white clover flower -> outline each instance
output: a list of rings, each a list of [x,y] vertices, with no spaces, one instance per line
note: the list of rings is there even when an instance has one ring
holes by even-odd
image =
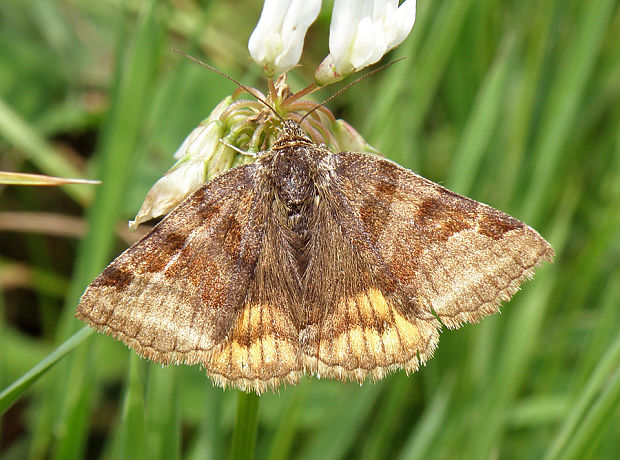
[[[406,0],[399,6],[399,0],[335,0],[330,27],[329,47],[330,53],[315,72],[315,80],[321,85],[332,83],[341,79],[350,74],[379,61],[384,54],[401,44],[410,32],[415,21],[416,9],[416,0]]]
[[[288,71],[297,64],[301,56],[304,40],[307,30],[317,17],[321,6],[321,0],[266,0],[258,23],[249,40],[248,47],[251,55],[255,62],[264,67],[266,75],[270,77]]]

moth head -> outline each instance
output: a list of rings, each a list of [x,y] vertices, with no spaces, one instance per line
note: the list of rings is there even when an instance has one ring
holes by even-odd
[[[300,124],[296,121],[291,119],[286,119],[283,123],[279,133],[278,138],[274,146],[287,143],[294,142],[305,141],[310,143],[312,141],[306,132],[301,128]]]

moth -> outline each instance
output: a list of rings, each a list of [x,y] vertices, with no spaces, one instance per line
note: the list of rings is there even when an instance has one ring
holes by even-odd
[[[334,153],[312,142],[295,122],[285,121],[275,145],[257,156],[256,162],[231,169],[204,185],[178,206],[147,235],[114,260],[89,286],[78,304],[76,316],[98,330],[118,338],[142,356],[163,364],[175,363],[200,364],[217,385],[259,392],[298,382],[303,374],[346,380],[380,379],[394,370],[415,371],[434,355],[442,325],[452,329],[498,311],[500,302],[508,300],[543,261],[552,261],[554,250],[534,229],[501,211],[452,192],[382,157],[352,152]]]

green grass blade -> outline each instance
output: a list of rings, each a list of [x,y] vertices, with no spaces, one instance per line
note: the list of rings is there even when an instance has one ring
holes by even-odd
[[[205,458],[214,459],[224,458],[230,447],[228,440],[224,441],[222,426],[222,417],[225,398],[220,389],[212,389],[206,393],[206,403],[201,406],[202,416],[199,421],[196,431],[190,444],[184,453],[184,460],[201,460]]]
[[[549,395],[543,395],[526,399],[519,400],[511,409],[507,416],[507,422],[511,427],[519,429],[529,429],[546,426],[553,423],[558,423],[565,418],[567,412],[570,406],[569,398],[564,395],[553,394]]]
[[[397,87],[400,86],[408,90],[405,97],[400,97],[397,104],[392,104],[389,116],[374,123],[370,134],[364,133],[370,141],[391,159],[407,167],[414,168],[418,167],[417,137],[430,107],[450,57],[458,40],[460,30],[472,3],[472,0],[463,0],[458,2],[446,1],[442,2],[427,36],[421,45],[415,58],[406,61],[401,65],[407,68],[407,73],[397,69],[389,83]],[[393,98],[394,93],[386,95]],[[411,46],[418,45],[412,41]]]
[[[381,381],[374,384],[368,383],[360,387],[348,383],[348,388],[343,388],[340,397],[334,405],[330,406],[328,418],[321,424],[320,429],[315,432],[315,437],[299,455],[302,460],[312,460],[318,458],[339,459],[344,458],[355,442],[362,431],[366,421],[382,391],[386,386],[385,381]]]
[[[231,460],[252,460],[254,457],[254,453],[258,423],[258,414],[260,398],[257,394],[238,391],[237,408],[234,430],[233,431],[231,448],[229,458]]]
[[[585,387],[581,392],[578,400],[571,405],[572,409],[565,419],[560,431],[549,448],[545,456],[545,460],[553,460],[561,458],[567,458],[567,452],[562,453],[563,449],[570,443],[575,453],[583,450],[583,440],[575,440],[575,433],[579,432],[581,437],[592,432],[593,427],[599,426],[607,408],[607,398],[613,399],[619,397],[618,389],[612,384],[608,385],[606,397],[601,395],[597,403],[593,405],[593,401],[611,379],[619,377],[612,377],[620,368],[620,334],[608,349],[591,376]],[[591,425],[583,426],[586,418]],[[586,416],[589,407],[592,413]],[[596,404],[600,406],[595,408]]]
[[[128,381],[126,386],[121,420],[118,426],[118,433],[120,441],[119,445],[118,458],[122,458],[140,460],[147,458],[146,453],[145,431],[144,376],[144,369],[147,363],[135,354],[131,353],[129,359],[129,368]]]
[[[620,402],[620,359],[616,364],[616,370],[609,383],[586,416],[568,445],[562,458],[569,460],[576,459],[587,458],[586,453],[590,452],[596,447],[596,441],[600,439],[599,434],[603,429],[613,415],[617,413],[618,405]]]
[[[55,149],[51,146],[13,110],[0,97],[0,136],[17,148],[17,152],[21,153],[23,157],[31,161],[44,173],[52,176],[82,178],[82,173]],[[62,188],[74,199],[83,206],[90,203],[94,194],[93,190],[86,187],[80,187],[73,185],[63,185]]]
[[[134,171],[141,132],[150,102],[150,93],[161,48],[161,25],[157,11],[158,2],[153,0],[145,4],[130,37],[125,36],[119,37],[119,53],[115,91],[99,150],[100,166],[100,178],[103,183],[98,189],[93,205],[89,210],[89,232],[80,243],[74,273],[60,321],[58,336],[68,335],[78,324],[73,317],[75,307],[84,288],[109,260],[115,237],[113,228],[117,221],[126,197],[127,186]],[[62,374],[54,383],[54,398],[46,397],[46,405],[40,411],[42,423],[38,425],[34,444],[43,452],[52,432],[56,435],[54,448],[55,458],[74,459],[82,457],[89,428],[89,414],[92,401],[88,396],[89,389],[93,387],[93,379],[96,374],[92,371],[88,347],[81,347],[73,354]],[[66,391],[67,381],[76,386],[75,391]],[[49,426],[46,421],[52,420],[55,426]]]
[[[389,385],[377,413],[373,418],[372,425],[367,432],[366,437],[361,455],[359,456],[360,460],[372,460],[385,458],[390,449],[393,434],[397,431],[398,427],[406,417],[403,412],[405,409],[403,402],[411,391],[412,387],[412,382],[404,372],[400,372],[390,378]]]
[[[93,333],[92,329],[85,327],[77,332],[47,356],[39,363],[15,382],[3,390],[0,394],[0,414],[4,413],[14,402],[18,399],[42,376],[59,361],[80,344]]]
[[[285,460],[291,457],[291,449],[293,444],[294,436],[298,428],[299,419],[302,413],[309,389],[311,385],[308,381],[303,381],[298,384],[296,388],[290,390],[293,394],[289,396],[289,400],[283,412],[276,430],[270,445],[270,449],[267,456],[267,460]]]
[[[432,444],[438,437],[448,415],[448,409],[454,386],[454,379],[448,379],[444,384],[440,386],[434,394],[433,398],[427,406],[424,412],[417,422],[405,443],[397,460],[413,460],[429,458],[428,452]]]
[[[5,324],[5,294],[2,283],[0,283],[0,349],[5,351],[0,354],[0,388],[4,388],[8,381],[7,375],[7,357],[8,353],[6,352],[9,341],[7,338],[7,333],[9,329]],[[3,418],[2,416],[6,410],[6,408],[2,411],[0,411],[0,440],[3,435]],[[0,401],[2,401],[2,397],[0,395]],[[10,407],[10,405],[6,407]]]
[[[536,4],[533,13],[533,17],[529,17],[531,13],[526,5],[528,20],[522,22],[522,28],[519,32],[518,42],[523,43],[524,63],[517,67],[511,77],[514,89],[506,94],[508,100],[507,107],[508,114],[504,117],[503,130],[506,141],[503,145],[503,164],[497,176],[502,178],[502,186],[498,193],[503,197],[502,202],[507,204],[509,197],[521,196],[514,191],[518,185],[519,171],[524,163],[525,157],[528,152],[529,142],[535,117],[537,97],[545,67],[545,58],[553,41],[549,39],[549,35],[553,33],[552,24],[555,17],[555,4],[559,0],[553,0]]]
[[[57,442],[53,447],[53,459],[63,459],[79,458],[85,448],[88,435],[90,430],[89,417],[88,417],[95,388],[90,377],[93,371],[91,363],[84,363],[84,372],[76,376],[72,376],[64,382],[63,388],[66,393],[65,398],[66,405],[61,408],[60,422],[55,425],[58,432],[57,438],[66,442]],[[70,356],[71,364],[75,362],[76,351]],[[77,350],[90,350],[88,344]]]
[[[448,1],[443,2],[429,33],[417,56],[413,76],[415,84],[411,85],[412,93],[412,107],[414,111],[413,125],[411,128],[416,131],[420,129],[435,95],[443,73],[451,55],[458,43],[459,33],[473,2],[469,0],[463,0],[458,2]]]
[[[537,225],[547,206],[541,206],[541,197],[548,195],[548,188],[551,183],[550,179],[562,161],[562,150],[565,146],[571,132],[571,128],[576,121],[579,111],[579,103],[587,83],[594,70],[596,59],[600,54],[604,35],[613,16],[614,0],[593,0],[581,4],[580,20],[577,24],[578,28],[571,40],[566,46],[561,66],[556,73],[556,78],[553,83],[540,128],[540,135],[534,149],[535,156],[538,160],[532,174],[532,182],[523,199],[524,207],[523,217],[532,225]]]
[[[175,366],[163,367],[152,363],[149,368],[146,405],[147,417],[146,421],[147,459],[175,460],[179,457],[181,444],[177,384],[176,374],[177,370]]]
[[[597,320],[596,326],[591,330],[589,343],[582,353],[578,371],[579,376],[578,383],[585,388],[585,382],[590,380],[594,371],[600,364],[601,358],[607,351],[617,330],[617,325],[620,324],[620,310],[617,308],[620,303],[620,272],[608,280],[607,287],[603,294],[600,307],[600,314]]]
[[[497,123],[498,116],[503,107],[504,94],[514,49],[514,39],[511,35],[500,48],[494,63],[482,84],[461,138],[454,154],[451,169],[448,175],[447,182],[452,189],[458,193],[468,193],[475,182],[484,153],[489,144],[492,134]]]
[[[379,75],[381,82],[373,88],[377,92],[373,97],[372,106],[366,117],[363,132],[371,138],[375,139],[380,137],[385,129],[386,121],[390,118],[402,95],[404,89],[408,87],[408,81],[416,60],[416,54],[421,44],[421,40],[424,36],[421,32],[428,27],[431,17],[431,3],[424,2],[418,6],[415,26],[412,31],[412,35],[398,48],[393,51],[394,58],[406,57],[406,61],[401,61],[387,71]],[[366,105],[367,101],[362,98],[353,98],[353,103]],[[360,109],[365,109],[362,105]]]

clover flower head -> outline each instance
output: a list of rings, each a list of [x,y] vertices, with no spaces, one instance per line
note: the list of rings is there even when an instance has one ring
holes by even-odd
[[[328,109],[303,98],[321,86],[332,83],[379,61],[383,55],[401,43],[411,31],[415,18],[416,0],[406,0],[399,6],[399,0],[335,0],[330,29],[330,53],[316,71],[314,83],[296,93],[292,92],[286,82],[286,72],[296,65],[300,59],[306,32],[318,15],[322,0],[265,0],[260,19],[249,40],[248,47],[254,60],[263,67],[269,79],[269,92],[267,96],[255,89],[241,88],[221,102],[202,123],[190,133],[174,155],[177,162],[149,191],[141,208],[130,227],[134,228],[142,222],[166,214],[206,182],[230,168],[254,160],[255,153],[269,149],[276,140],[281,117],[297,121],[315,143],[324,145],[332,151],[350,150],[378,154],[346,121],[336,119]],[[241,89],[260,96],[257,100],[239,99]],[[267,101],[281,115],[276,117],[261,101]],[[275,80],[271,78],[276,74],[282,74]]]

